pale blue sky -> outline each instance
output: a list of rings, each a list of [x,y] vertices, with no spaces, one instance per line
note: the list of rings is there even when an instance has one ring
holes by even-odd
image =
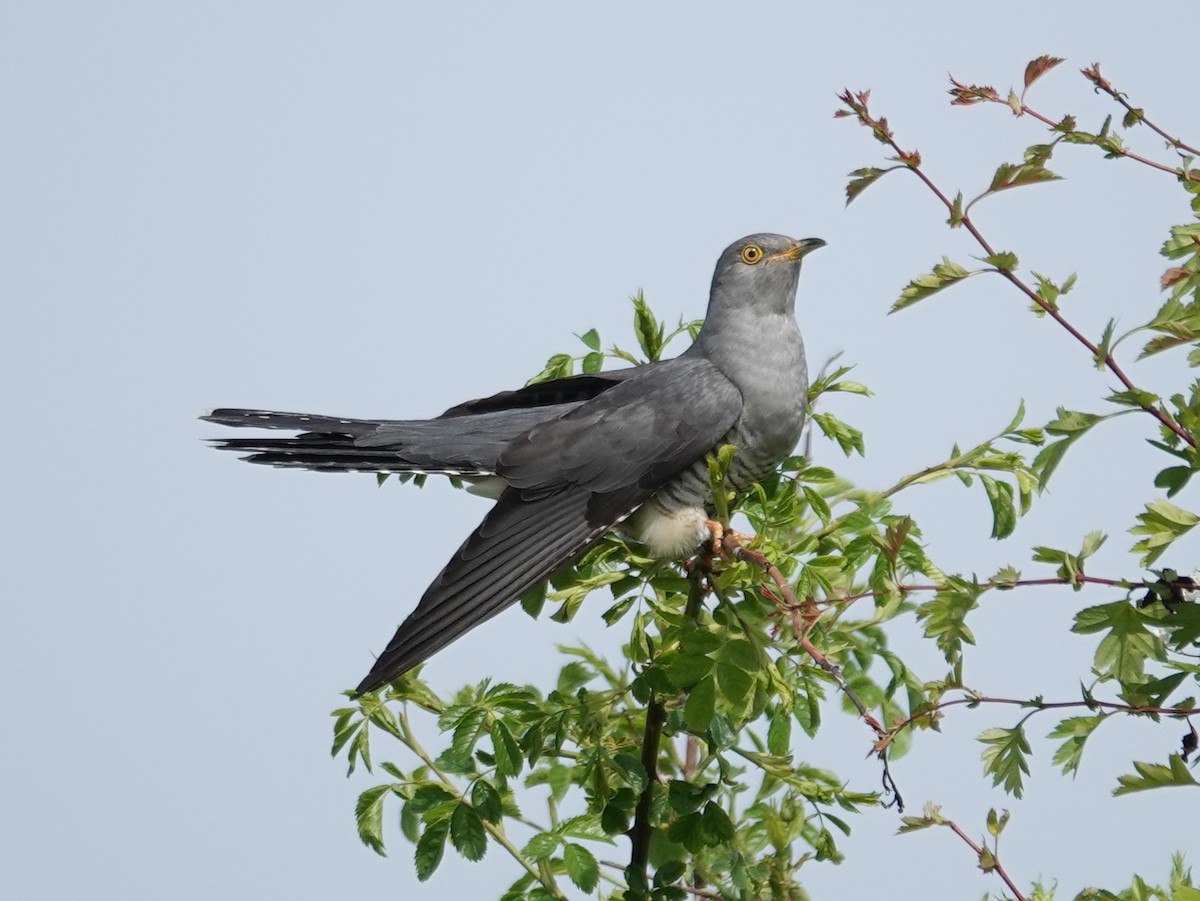
[[[359,845],[352,819],[360,780],[329,759],[329,713],[483,511],[483,501],[442,487],[376,490],[373,479],[255,469],[205,449],[196,415],[217,404],[370,416],[422,415],[521,382],[587,327],[628,343],[628,295],[641,288],[664,317],[701,315],[715,256],[735,237],[763,229],[828,240],[805,265],[799,315],[815,362],[841,350],[877,396],[837,402],[836,411],[865,430],[869,457],[845,470],[878,487],[1002,426],[1023,396],[1036,423],[1060,404],[1094,409],[1107,384],[1072,343],[1001,284],[979,280],[897,317],[884,314],[902,285],[946,252],[965,260],[974,249],[914,181],[894,176],[845,209],[845,173],[880,158],[866,131],[831,117],[841,88],[873,88],[873,102],[948,188],[982,189],[993,168],[1042,134],[998,109],[950,109],[945,75],[1007,87],[1039,53],[1070,58],[1034,95],[1050,114],[1073,111],[1096,124],[1108,109],[1075,72],[1092,60],[1165,123],[1197,134],[1193,35],[1157,7],[1090,3],[771,5],[389,3],[9,4],[0,27],[0,278],[5,324],[0,336],[6,430],[0,691],[7,722],[0,758],[0,895],[13,898],[495,897],[516,871],[494,848],[478,866],[448,856],[431,883],[417,886],[409,847],[395,830],[386,861]],[[1014,808],[1002,853],[1015,878],[1061,877],[1063,898],[1085,884],[1163,873],[1171,849],[1197,850],[1183,793],[1106,798],[1129,758],[1164,759],[1180,729],[1118,722],[1101,733],[1078,781],[1055,776],[1043,741],[1026,803],[987,790],[973,736],[1017,717],[993,710],[954,715],[895,769],[911,807],[932,799],[976,833],[990,805]],[[1170,180],[1077,148],[1054,164],[1070,179],[981,205],[979,223],[1036,270],[1082,276],[1067,308],[1091,335],[1113,314],[1132,324],[1155,309],[1165,227],[1188,213]],[[1122,530],[1152,491],[1144,425],[1129,417],[1086,445],[1011,541],[990,543],[983,494],[939,485],[900,501],[923,525],[935,560],[984,574],[1009,561],[1028,571],[1031,544],[1074,544],[1092,527],[1115,531],[1098,567],[1111,575],[1137,574]],[[1046,590],[990,598],[973,624],[988,640],[968,662],[968,676],[994,694],[1074,694],[1089,643],[1062,637],[1073,610],[1113,597]],[[846,865],[805,868],[814,898],[892,895],[976,898],[1001,886],[977,873],[968,850],[943,832],[895,838],[896,814],[875,810],[853,820]],[[511,612],[442,653],[425,671],[442,688],[480,679],[545,680],[557,640],[614,647],[593,607],[566,628]],[[795,752],[864,786],[878,784],[862,724],[833,714],[824,733]],[[1181,358],[1147,368],[1150,387],[1181,384]],[[913,658],[932,679],[942,668],[924,649]],[[833,446],[817,442],[820,462],[843,466]],[[1190,569],[1194,542],[1165,562]]]

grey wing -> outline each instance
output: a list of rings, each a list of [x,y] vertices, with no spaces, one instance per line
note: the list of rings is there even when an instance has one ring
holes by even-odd
[[[530,429],[501,454],[497,472],[511,485],[427,590],[412,614],[404,621],[357,691],[370,691],[394,679],[468,631],[512,604],[533,586],[581,555],[618,521],[648,499],[663,484],[708,453],[729,430],[741,411],[741,394],[714,366],[700,360],[677,360],[609,389],[597,398],[556,419]]]

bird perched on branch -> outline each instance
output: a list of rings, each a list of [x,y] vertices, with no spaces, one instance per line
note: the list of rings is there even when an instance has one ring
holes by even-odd
[[[360,694],[383,686],[519,599],[526,591],[579,557],[617,524],[656,557],[688,557],[710,538],[711,490],[706,457],[723,444],[737,448],[725,477],[729,488],[741,491],[773,470],[795,448],[804,424],[807,382],[804,348],[793,310],[802,258],[825,243],[817,238],[798,240],[775,234],[755,234],[730,244],[717,261],[706,318],[693,344],[677,358],[619,370],[555,379],[460,404],[436,418],[424,420],[371,420],[240,409],[216,409],[203,419],[222,425],[299,432],[295,436],[217,439],[216,447],[241,452],[249,462],[322,471],[442,474],[492,478],[500,489],[498,500],[430,586],[357,689]]]

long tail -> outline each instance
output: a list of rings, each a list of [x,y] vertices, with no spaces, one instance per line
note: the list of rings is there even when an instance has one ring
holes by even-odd
[[[279,467],[338,472],[421,472],[468,476],[493,475],[499,453],[521,432],[557,411],[551,406],[529,411],[508,411],[423,420],[369,420],[261,410],[222,408],[200,418],[225,426],[297,431],[294,436],[263,436],[211,439],[217,449],[241,452],[246,461]]]

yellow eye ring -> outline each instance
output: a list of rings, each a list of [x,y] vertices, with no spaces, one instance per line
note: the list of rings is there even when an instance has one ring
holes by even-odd
[[[748,244],[741,249],[740,258],[742,262],[748,265],[753,265],[759,262],[763,258],[764,254],[762,248],[755,244]]]

